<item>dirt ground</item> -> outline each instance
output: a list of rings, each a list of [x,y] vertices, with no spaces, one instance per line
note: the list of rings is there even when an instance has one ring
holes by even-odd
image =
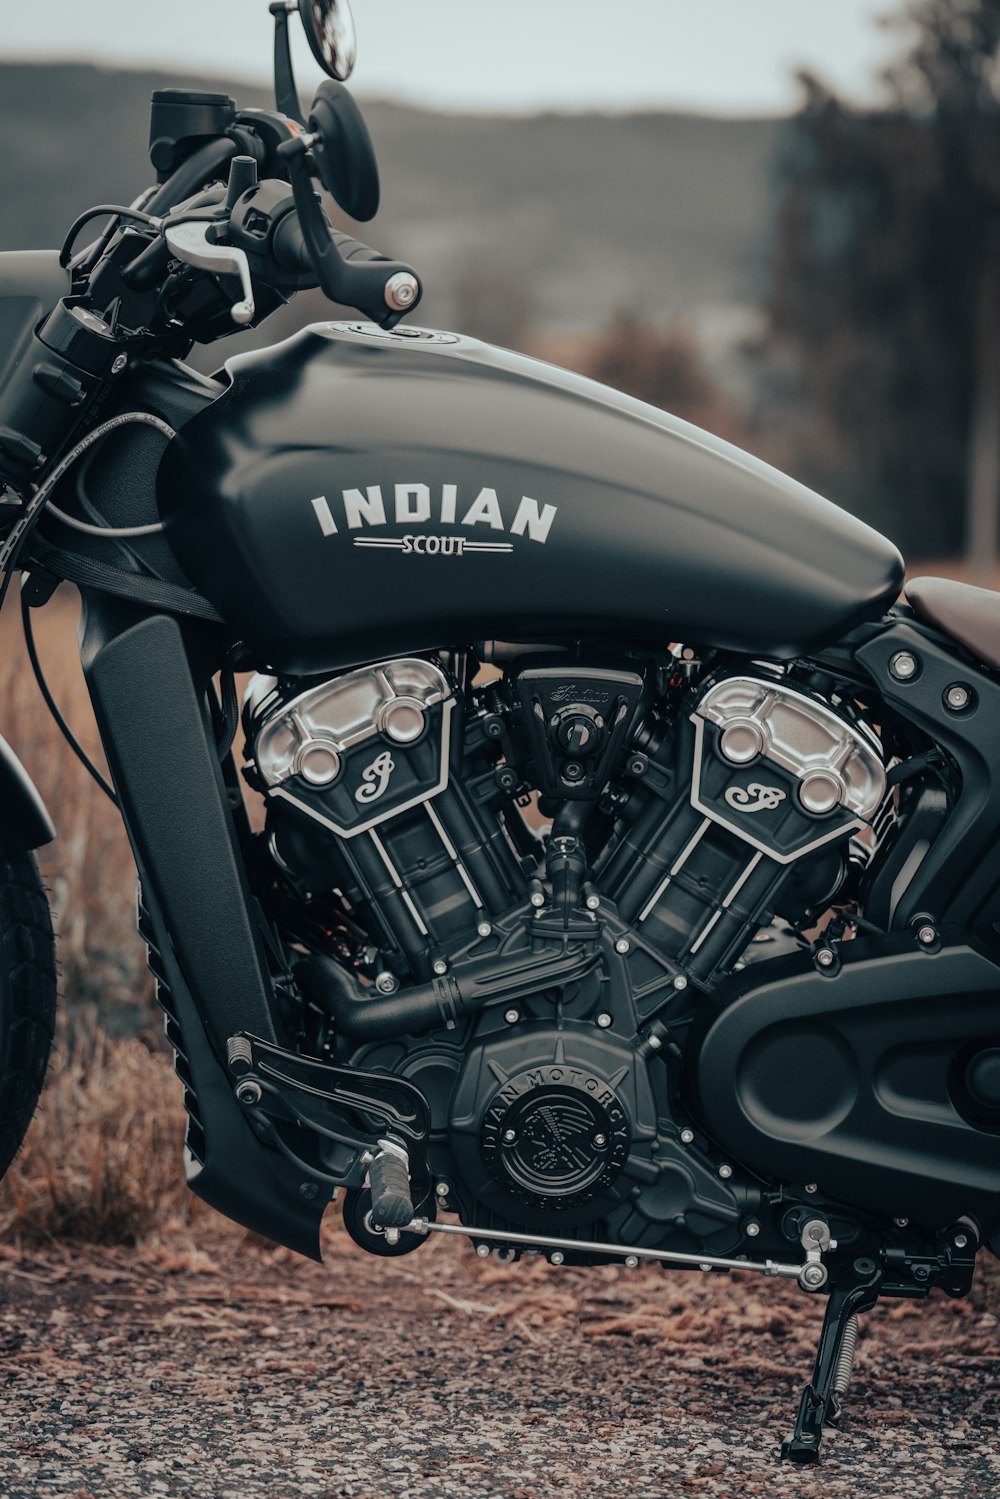
[[[39,1253],[0,1248],[0,1493],[7,1499],[122,1499],[182,1496],[186,1499],[443,1499],[455,1495],[524,1499],[586,1494],[615,1499],[665,1495],[731,1496],[993,1496],[1000,1492],[1000,1358],[997,1319],[979,1301],[881,1305],[865,1319],[847,1421],[825,1438],[823,1468],[800,1470],[775,1461],[809,1370],[823,1304],[784,1284],[749,1277],[619,1269],[571,1270],[528,1262],[513,1267],[477,1260],[465,1245],[436,1241],[397,1261],[371,1259],[337,1231],[330,1234],[325,1268],[229,1236],[206,1250],[115,1250],[60,1246]]]

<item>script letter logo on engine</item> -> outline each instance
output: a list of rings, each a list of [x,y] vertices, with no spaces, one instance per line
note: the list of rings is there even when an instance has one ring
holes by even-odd
[[[786,793],[781,789],[757,783],[752,783],[746,788],[735,786],[728,788],[725,793],[725,799],[729,806],[741,812],[752,813],[775,809],[786,797]]]
[[[355,791],[355,800],[360,803],[371,802],[380,798],[388,787],[390,778],[396,766],[389,751],[383,751],[362,771],[362,785]]]

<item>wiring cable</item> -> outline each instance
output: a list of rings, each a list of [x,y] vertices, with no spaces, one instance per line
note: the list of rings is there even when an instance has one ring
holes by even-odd
[[[150,413],[130,412],[113,417],[92,430],[59,462],[27,502],[0,548],[0,569],[5,575],[0,586],[0,611],[4,604],[13,574],[17,567],[28,540],[56,486],[63,476],[84,453],[105,435],[127,424],[136,423],[151,425],[170,440],[177,434],[166,422]],[[98,528],[100,533],[114,540],[115,528]],[[136,528],[123,528],[133,533]]]
[[[31,608],[23,591],[21,597],[21,612],[26,648],[34,676],[44,701],[57,726],[74,754],[94,780],[115,806],[119,806],[118,799],[112,787],[91,760],[73,733],[55,701],[45,678],[36,647],[31,619]]]
[[[83,227],[94,218],[109,215],[132,222],[140,223],[157,230],[161,228],[162,220],[140,209],[119,205],[102,204],[89,209],[78,217],[70,227],[60,251],[59,262],[63,268],[70,267],[73,245]]]

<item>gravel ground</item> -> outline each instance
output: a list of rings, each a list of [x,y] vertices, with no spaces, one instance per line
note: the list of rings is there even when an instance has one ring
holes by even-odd
[[[455,1495],[521,1499],[598,1494],[603,1499],[664,1495],[735,1496],[995,1496],[1000,1490],[998,1319],[973,1302],[885,1303],[865,1318],[848,1418],[825,1438],[822,1469],[798,1469],[775,1462],[812,1359],[823,1304],[788,1286],[749,1277],[484,1263],[459,1244],[435,1241],[403,1260],[382,1261],[363,1255],[338,1231],[330,1233],[325,1268],[229,1236],[205,1251],[62,1248],[30,1253],[0,1248],[0,1493],[7,1499],[122,1499],[182,1496],[186,1499],[445,1499]]]

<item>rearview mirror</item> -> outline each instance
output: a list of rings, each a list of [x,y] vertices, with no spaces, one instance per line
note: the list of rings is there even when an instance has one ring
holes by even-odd
[[[356,34],[349,0],[299,0],[299,13],[312,51],[318,63],[333,80],[344,81],[350,77],[356,62]]]
[[[373,146],[360,109],[344,85],[334,79],[321,82],[311,110],[307,128],[321,137],[311,149],[322,184],[345,212],[356,221],[369,221],[378,210],[380,196],[380,182]]]

